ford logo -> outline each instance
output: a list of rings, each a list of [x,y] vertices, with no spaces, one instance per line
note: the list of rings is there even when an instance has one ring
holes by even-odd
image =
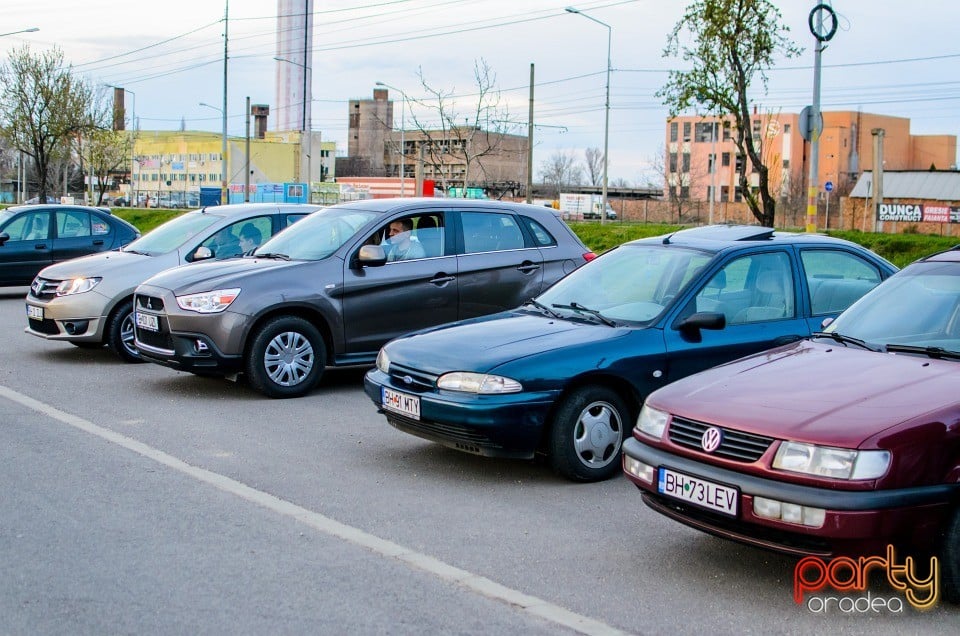
[[[412,377],[408,375],[406,375],[401,378],[404,383],[408,385],[411,385],[414,381]]]
[[[709,427],[703,434],[701,440],[701,446],[706,453],[711,453],[717,450],[723,441],[723,434],[722,430],[716,427]]]

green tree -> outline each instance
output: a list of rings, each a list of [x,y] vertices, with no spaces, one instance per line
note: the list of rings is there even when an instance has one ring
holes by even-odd
[[[691,67],[687,70],[670,72],[667,82],[657,94],[669,108],[671,118],[696,107],[718,117],[732,117],[736,128],[734,141],[741,155],[747,157],[753,170],[758,173],[759,180],[756,192],[749,184],[747,162],[741,162],[738,179],[743,196],[757,220],[764,226],[773,227],[776,198],[770,194],[769,168],[764,161],[761,139],[754,138],[751,123],[751,102],[748,96],[753,81],[759,77],[765,92],[767,85],[766,71],[772,67],[777,56],[791,59],[803,51],[788,38],[789,28],[782,24],[781,12],[768,0],[699,0],[689,5],[669,36],[663,57],[678,57]]]
[[[27,45],[12,50],[6,63],[0,67],[0,132],[13,147],[33,158],[37,172],[40,201],[46,200],[50,187],[50,167],[55,158],[69,154],[71,144],[77,135],[95,129],[97,124],[91,118],[90,106],[93,101],[93,91],[84,79],[74,74],[71,65],[65,64],[63,52],[57,48],[34,54]]]

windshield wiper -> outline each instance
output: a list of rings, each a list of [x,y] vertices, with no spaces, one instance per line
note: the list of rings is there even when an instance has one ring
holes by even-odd
[[[288,255],[281,253],[277,253],[268,252],[264,253],[256,253],[252,255],[258,258],[277,259],[287,261],[291,260]]]
[[[868,344],[864,341],[853,337],[844,335],[837,332],[829,332],[817,331],[812,334],[812,337],[822,337],[832,339],[843,344],[853,344],[865,349],[872,351],[878,351],[878,349]]]
[[[133,249],[123,249],[119,250],[128,253],[142,255],[150,255],[149,253],[140,251]]]
[[[560,309],[569,309],[578,312],[586,313],[593,316],[604,324],[610,327],[616,327],[617,323],[601,314],[598,310],[588,308],[574,301],[572,301],[569,305],[559,304],[552,304],[552,307]]]
[[[526,300],[525,305],[532,305],[537,308],[554,318],[561,319],[562,317],[560,314],[554,311],[550,308],[533,298]]]
[[[921,346],[893,344],[887,344],[885,347],[886,351],[892,353],[897,352],[922,354],[934,359],[948,358],[955,359],[960,359],[960,352],[945,349],[941,347],[933,346]]]

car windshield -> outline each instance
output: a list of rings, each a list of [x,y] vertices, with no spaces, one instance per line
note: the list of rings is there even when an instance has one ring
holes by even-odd
[[[859,339],[877,349],[901,350],[905,347],[919,348],[918,354],[938,352],[960,353],[960,263],[952,262],[924,261],[910,265],[870,292],[844,312],[826,328],[825,332]]]
[[[675,246],[670,247],[648,244],[627,244],[610,251],[571,273],[537,298],[541,305],[560,311],[563,315],[585,317],[599,313],[600,317],[620,323],[649,323],[655,320],[694,277],[713,258],[712,254]]]
[[[258,248],[254,254],[258,256],[272,256],[292,260],[319,260],[329,256],[355,235],[358,230],[379,214],[375,212],[348,208],[329,207],[313,213],[281,232]]]
[[[138,253],[153,256],[167,253],[178,248],[204,230],[224,217],[222,216],[198,210],[181,215],[161,225],[124,247],[121,251]]]

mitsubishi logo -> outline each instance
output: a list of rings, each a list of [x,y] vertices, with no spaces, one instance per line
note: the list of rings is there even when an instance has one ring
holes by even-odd
[[[723,434],[722,430],[716,427],[709,427],[703,434],[701,440],[701,446],[706,453],[711,453],[717,450],[723,441]]]

